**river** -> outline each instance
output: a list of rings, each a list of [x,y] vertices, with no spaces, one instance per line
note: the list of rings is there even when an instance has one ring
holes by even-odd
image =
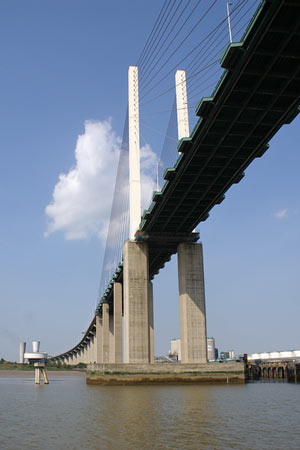
[[[43,449],[49,450],[116,449],[129,450],[158,449],[245,449],[249,450],[278,449],[300,449],[300,384],[281,382],[257,382],[243,385],[113,386],[99,386],[85,385],[85,374],[79,373],[48,372],[50,384],[35,386],[33,382],[33,373],[19,372],[10,373],[0,372],[0,450]]]

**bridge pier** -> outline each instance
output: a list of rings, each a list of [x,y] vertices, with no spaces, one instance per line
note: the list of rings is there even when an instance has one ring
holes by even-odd
[[[122,346],[123,348],[122,341],[122,284],[115,282],[113,288],[113,302],[114,306],[113,311],[113,323],[114,337],[113,344],[114,342],[113,351],[114,363],[122,363]]]
[[[109,359],[109,363],[114,363],[115,358],[114,353],[114,318],[113,314],[109,314]]]
[[[103,362],[102,357],[102,318],[100,318],[97,314],[96,317],[96,330],[95,343],[96,351],[95,349],[96,361],[97,363],[101,363]]]
[[[89,344],[85,343],[84,348],[84,363],[87,364],[88,364],[88,345]]]
[[[151,310],[149,300],[152,305],[152,300],[149,295],[152,291],[149,286],[148,244],[144,242],[139,242],[127,241],[124,246],[123,279],[124,309],[124,363],[150,363],[150,342],[149,319],[149,309]]]
[[[148,329],[149,335],[149,361],[150,363],[154,363],[154,321],[153,300],[153,284],[150,280],[149,282],[148,289],[148,315],[149,325]]]
[[[90,353],[89,357],[90,363],[94,363],[96,361],[95,358],[94,354],[95,348],[94,334],[91,334],[90,339]]]
[[[109,363],[110,361],[110,350],[109,346],[110,342],[109,319],[109,304],[107,303],[103,303],[102,310],[102,348],[103,348],[102,352],[103,363]]]
[[[181,348],[181,363],[207,363],[207,352],[206,319],[203,260],[202,243],[181,243],[178,247],[178,272],[179,294],[180,316]]]
[[[76,357],[76,364],[79,364],[81,361],[81,350],[78,350]]]
[[[86,356],[85,358],[86,364],[89,364],[90,360],[90,341],[88,340],[86,344]]]

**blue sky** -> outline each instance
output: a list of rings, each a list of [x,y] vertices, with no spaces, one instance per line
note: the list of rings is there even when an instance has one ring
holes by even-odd
[[[127,67],[136,63],[162,5],[161,1],[110,2],[67,0],[41,2],[30,0],[26,2],[11,0],[0,5],[1,93],[0,114],[1,162],[0,194],[1,210],[0,233],[0,265],[1,273],[0,296],[0,357],[17,360],[19,342],[40,339],[44,350],[52,354],[67,350],[78,341],[92,318],[98,293],[103,253],[103,240],[101,236],[105,231],[105,218],[109,213],[110,197],[114,182],[116,159],[112,149],[122,134],[127,103]],[[224,350],[232,348],[239,352],[267,351],[299,348],[299,288],[300,218],[299,195],[299,134],[300,120],[298,116],[291,125],[283,127],[271,142],[270,150],[247,169],[245,178],[227,193],[226,200],[212,211],[209,219],[199,227],[204,248],[208,333],[216,338],[217,348]],[[179,336],[179,317],[176,256],[154,280],[156,343],[155,354],[167,353],[170,339]],[[78,165],[79,159],[84,167],[82,182],[93,190],[92,202],[103,221],[92,221],[93,210],[80,209],[74,193],[67,198],[73,214],[69,223],[58,223],[52,230],[45,209],[54,199],[53,194],[61,174],[69,175]],[[102,142],[105,165],[107,177],[93,178],[93,169],[81,155],[95,156],[98,139]],[[158,115],[146,120],[157,129],[165,132],[167,117]],[[160,153],[161,137],[157,134],[150,143],[155,152]],[[168,99],[153,105],[153,111],[169,109]],[[225,2],[219,1],[218,15],[223,18]],[[65,197],[61,196],[55,205],[61,206]],[[89,190],[80,197],[83,205]],[[213,19],[209,19],[205,27],[213,26]],[[148,131],[141,129],[145,137],[150,139]],[[65,182],[70,187],[70,177]]]

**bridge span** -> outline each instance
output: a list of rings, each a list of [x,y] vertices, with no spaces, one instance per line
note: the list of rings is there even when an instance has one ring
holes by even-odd
[[[153,302],[152,279],[173,255],[178,253],[178,261],[182,360],[186,363],[201,363],[207,361],[206,346],[206,323],[202,244],[197,242],[200,235],[193,231],[199,223],[206,220],[212,208],[222,202],[228,189],[243,178],[245,170],[255,158],[260,158],[269,148],[268,143],[282,126],[291,122],[299,114],[300,94],[300,4],[298,0],[262,0],[240,43],[231,43],[221,58],[221,65],[225,70],[211,96],[200,101],[196,109],[199,119],[190,136],[180,140],[178,144],[179,155],[174,167],[165,170],[163,190],[153,193],[152,203],[142,216],[140,224],[133,240],[125,242],[123,256],[97,307],[95,316],[81,341],[71,349],[53,358],[70,364],[87,363],[151,363],[154,359],[153,336]],[[122,356],[122,314],[124,318],[124,356]]]

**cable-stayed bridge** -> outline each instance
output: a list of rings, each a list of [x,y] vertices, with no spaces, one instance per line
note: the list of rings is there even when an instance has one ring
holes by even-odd
[[[143,213],[139,224],[130,237],[129,223],[130,190],[129,186],[130,110],[126,118],[101,281],[99,299],[95,316],[81,341],[72,349],[55,357],[75,364],[82,362],[153,362],[153,305],[151,280],[174,254],[178,252],[181,334],[184,362],[206,362],[206,338],[202,251],[201,244],[196,244],[199,238],[195,228],[199,223],[206,220],[212,208],[223,201],[229,188],[243,178],[245,170],[255,158],[262,157],[268,148],[268,143],[282,126],[291,122],[299,112],[300,93],[300,3],[295,0],[263,0],[259,5],[240,42],[230,44],[221,56],[221,67],[225,69],[211,96],[201,100],[196,107],[197,121],[191,133],[172,145],[176,152],[175,164],[166,169],[161,180],[157,177],[158,188],[153,194],[151,203]],[[124,317],[124,360],[122,356],[122,313]],[[141,65],[147,57],[146,52],[141,58]],[[174,119],[175,105],[170,116]],[[151,51],[156,51],[158,42]],[[169,129],[173,123],[170,118]]]

